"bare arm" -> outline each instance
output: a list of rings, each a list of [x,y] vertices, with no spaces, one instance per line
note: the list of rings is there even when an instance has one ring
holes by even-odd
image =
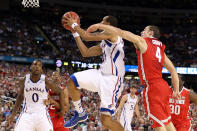
[[[113,35],[104,31],[100,33],[90,33],[83,29],[78,25],[77,24],[74,28],[74,32],[75,31],[86,41],[99,41],[109,39],[113,37]],[[63,16],[62,20],[62,24],[65,25],[72,27],[73,22],[74,23],[77,23],[77,19],[71,17],[70,13],[68,16]]]
[[[46,86],[47,88],[52,90],[52,92],[57,93],[55,94],[59,95],[60,101],[60,114],[58,115],[63,116],[65,112],[65,105],[64,107],[65,103],[65,98],[64,100],[65,96],[63,91],[60,87],[56,86],[56,84],[55,83],[48,79],[46,79]]]
[[[69,110],[69,97],[67,88],[64,89],[65,99],[65,107],[66,105],[65,109],[66,107],[66,112],[70,111]]]
[[[137,116],[137,118],[140,118],[140,115],[138,103],[139,101],[137,97],[137,101],[135,107],[135,112]]]
[[[86,46],[82,41],[80,37],[75,37],[75,40],[80,51],[83,57],[87,57],[98,56],[102,54],[102,50],[100,46],[100,45],[89,47],[91,48],[87,48]]]
[[[21,78],[23,79],[19,80],[19,88],[20,88],[16,101],[16,103],[13,109],[12,113],[10,117],[10,122],[13,121],[14,118],[16,113],[21,105],[24,99],[24,86],[25,78]]]
[[[164,66],[171,74],[173,87],[174,87],[175,92],[179,92],[179,80],[178,75],[173,64],[170,60],[166,55],[165,53],[164,56]]]
[[[69,108],[69,101],[68,92],[66,88],[64,89],[65,101],[65,107],[66,105],[65,109],[66,107],[66,112],[68,112]],[[60,109],[60,103],[51,98],[50,97],[49,95],[49,103],[48,103],[45,105],[52,104],[55,106],[56,106],[57,109]]]
[[[197,105],[197,94],[194,92],[190,91],[189,94],[189,100]]]
[[[87,30],[90,30],[91,32],[91,28],[94,28],[93,31],[97,29],[105,30],[106,31],[110,33],[111,34],[117,35],[133,43],[136,48],[136,49],[140,50],[140,52],[144,53],[146,51],[147,47],[146,41],[141,36],[137,35],[134,34],[128,31],[123,30],[109,25],[99,24],[95,24],[97,25],[94,25]]]
[[[107,31],[92,33],[90,33],[81,28],[79,27],[81,26],[77,26],[74,28],[77,33],[79,33],[80,36],[86,41],[97,41],[106,40],[111,38],[114,36],[110,33],[105,32]]]
[[[137,98],[137,101],[135,107],[135,112],[138,119],[140,123],[144,123],[144,119],[141,118],[139,108],[138,101],[139,103],[139,98]]]
[[[117,119],[120,120],[120,117],[122,109],[126,101],[128,96],[126,95],[124,95],[121,100],[117,110]]]

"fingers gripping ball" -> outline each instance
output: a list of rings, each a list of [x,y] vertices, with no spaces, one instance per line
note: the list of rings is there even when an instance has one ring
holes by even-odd
[[[71,31],[74,31],[71,26],[67,25],[69,24],[64,21],[63,20],[69,21],[67,20],[71,18],[70,17],[75,20],[78,25],[80,25],[80,19],[77,13],[73,12],[66,12],[63,16],[62,18],[62,23],[64,28]]]

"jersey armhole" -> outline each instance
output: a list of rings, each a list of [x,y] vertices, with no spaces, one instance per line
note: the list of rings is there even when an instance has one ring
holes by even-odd
[[[142,55],[147,53],[150,47],[148,46],[150,46],[148,41],[145,37],[144,39],[146,44],[147,44],[147,48],[145,52],[143,53],[142,54]],[[139,52],[141,53],[140,50]]]

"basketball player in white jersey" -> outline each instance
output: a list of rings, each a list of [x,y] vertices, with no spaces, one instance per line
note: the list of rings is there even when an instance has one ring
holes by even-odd
[[[19,117],[15,126],[15,131],[53,131],[53,126],[50,117],[48,113],[48,110],[44,102],[48,97],[48,90],[50,89],[60,95],[60,110],[59,115],[63,117],[65,110],[64,103],[64,95],[63,91],[42,74],[42,63],[40,60],[36,60],[32,63],[31,68],[31,73],[26,75],[26,76],[19,81],[19,83],[20,91],[19,91],[15,106],[13,109],[12,113],[9,120],[9,124],[14,119],[15,115],[22,103],[23,101],[23,109]]]
[[[135,95],[137,91],[137,85],[132,85],[130,88],[130,93],[127,94],[123,96],[120,102],[119,107],[118,106],[116,117],[117,115],[117,120],[120,121],[120,122],[124,128],[124,131],[132,131],[131,127],[131,123],[133,118],[134,111],[135,112],[137,117],[139,121],[143,123],[144,120],[141,117],[140,119],[140,114],[138,106],[138,97]]]
[[[75,115],[72,119],[65,124],[65,128],[66,127],[70,128],[78,124],[78,122],[84,121],[87,119],[87,115],[81,105],[80,94],[80,89],[85,89],[94,92],[98,92],[101,100],[100,110],[101,114],[101,122],[105,128],[109,129],[113,131],[122,131],[124,130],[120,123],[116,120],[113,120],[112,117],[116,108],[116,104],[119,97],[121,93],[123,86],[123,78],[125,73],[124,56],[124,52],[123,48],[124,44],[122,38],[116,35],[112,35],[106,31],[101,32],[86,34],[85,30],[81,29],[79,25],[76,24],[76,20],[68,16],[61,22],[65,25],[69,25],[70,26],[74,24],[76,26],[72,28],[78,33],[74,33],[73,35],[75,38],[78,47],[83,57],[89,57],[98,56],[103,54],[103,62],[98,70],[96,69],[91,69],[84,71],[79,72],[74,74],[69,77],[71,78],[68,82],[68,89],[73,101],[76,110]],[[101,23],[114,26],[117,26],[117,19],[112,16],[106,16]],[[101,41],[101,43],[95,46],[88,48],[84,44],[81,39],[80,36],[87,41]]]

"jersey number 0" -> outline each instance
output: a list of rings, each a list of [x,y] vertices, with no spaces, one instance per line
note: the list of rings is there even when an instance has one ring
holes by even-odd
[[[32,98],[33,102],[36,102],[34,103],[38,102],[39,98],[38,94],[37,93],[33,93]]]

